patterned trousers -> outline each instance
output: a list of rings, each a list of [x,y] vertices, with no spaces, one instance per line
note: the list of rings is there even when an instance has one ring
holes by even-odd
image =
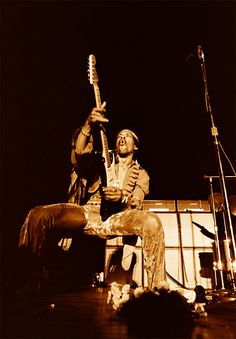
[[[73,236],[74,232],[83,232],[88,235],[101,237],[107,239],[113,236],[132,235],[136,235],[141,237],[144,260],[144,267],[147,271],[149,288],[157,287],[159,283],[166,280],[165,261],[165,245],[163,228],[159,217],[154,213],[147,211],[132,209],[128,209],[112,215],[104,222],[101,219],[99,205],[87,205],[81,206],[69,203],[61,203],[34,207],[28,214],[22,227],[20,232],[19,243],[20,248],[24,247],[30,250],[34,254],[40,256],[43,252],[48,232],[54,233],[56,237],[69,237]]]

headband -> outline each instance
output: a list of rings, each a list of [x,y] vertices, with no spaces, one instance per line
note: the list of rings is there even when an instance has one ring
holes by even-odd
[[[122,132],[130,133],[132,136],[135,142],[136,146],[138,146],[139,142],[139,140],[136,134],[132,131],[128,129],[124,129],[122,130],[117,134],[120,134]]]

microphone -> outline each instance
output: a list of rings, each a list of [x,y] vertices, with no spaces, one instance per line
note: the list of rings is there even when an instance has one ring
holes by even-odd
[[[200,61],[203,62],[204,62],[204,55],[202,47],[199,44],[197,47],[197,51],[192,52],[188,53],[188,54],[185,58],[185,62],[187,62],[192,59],[196,59],[195,58],[196,55]]]
[[[199,60],[202,62],[206,61],[204,59],[204,55],[202,47],[199,45],[198,46],[198,50],[197,51]]]
[[[212,176],[204,175],[203,175],[203,179],[208,179],[212,178]]]

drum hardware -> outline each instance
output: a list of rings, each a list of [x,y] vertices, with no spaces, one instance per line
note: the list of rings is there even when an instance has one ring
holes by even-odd
[[[209,180],[210,190],[210,194],[208,200],[211,206],[212,210],[215,228],[215,240],[214,244],[215,248],[215,259],[213,265],[213,269],[215,273],[216,281],[216,286],[221,285],[221,289],[225,291],[225,279],[229,282],[232,289],[235,290],[235,274],[236,272],[234,250],[235,243],[234,236],[231,229],[230,224],[227,223],[227,215],[224,206],[224,202],[223,195],[218,192],[214,192],[213,187],[213,181],[211,176],[206,176]],[[220,284],[218,283],[217,274],[218,270],[220,277]],[[219,225],[219,218],[217,219],[217,215],[221,217],[221,222]],[[223,238],[219,236],[220,233],[224,233]],[[214,176],[215,180],[220,177]]]

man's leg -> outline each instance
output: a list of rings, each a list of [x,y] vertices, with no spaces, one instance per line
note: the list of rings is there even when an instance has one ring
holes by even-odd
[[[44,248],[47,232],[54,233],[56,238],[60,236],[69,236],[73,235],[73,232],[83,230],[87,222],[83,208],[77,205],[66,203],[62,203],[60,204],[55,204],[42,206],[38,206],[34,208],[29,212],[21,229],[20,234],[19,243],[19,247],[24,247],[30,249],[34,253],[40,255]]]
[[[50,266],[57,256],[56,253],[62,255],[59,250],[58,243],[61,237],[72,236],[82,231],[87,221],[82,207],[72,204],[57,204],[41,206],[38,206],[32,209],[28,214],[20,232],[19,243],[19,268],[21,271],[21,285],[30,282],[31,285],[41,280],[42,275],[47,274],[47,267]],[[62,258],[66,259],[65,256]]]
[[[148,276],[148,287],[151,289],[158,286],[158,284],[166,279],[165,262],[165,252],[164,233],[163,229],[162,224],[158,216],[154,213],[146,211],[136,210],[127,210],[117,214],[110,217],[110,221],[109,222],[113,231],[121,231],[121,227],[124,232],[128,232],[131,234],[135,234],[141,236],[142,240],[142,244],[144,259],[144,268],[146,269]],[[118,219],[115,218],[118,216]]]
[[[165,252],[164,231],[160,219],[156,214],[151,212],[132,209],[133,210],[127,210],[113,215],[100,225],[91,225],[85,228],[85,232],[89,234],[97,235],[104,238],[110,235],[116,235],[118,236],[135,234],[142,237],[142,243],[144,258],[144,266],[148,274],[148,285],[150,289],[159,286],[157,285],[166,279],[165,262]]]

